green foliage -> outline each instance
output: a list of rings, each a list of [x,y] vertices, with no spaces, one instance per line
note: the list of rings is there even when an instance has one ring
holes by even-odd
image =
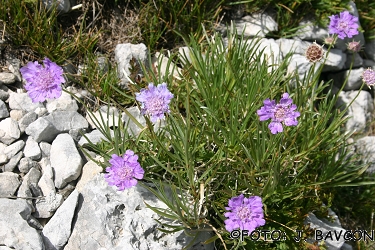
[[[355,1],[357,9],[360,15],[360,22],[364,31],[364,36],[365,34],[366,39],[375,39],[375,1],[357,0]]]
[[[143,35],[145,42],[150,49],[153,50],[161,48],[174,48],[177,44],[182,42],[181,37],[177,34],[181,34],[187,37],[189,34],[193,34],[197,39],[202,35],[202,23],[205,27],[209,28],[213,27],[213,23],[217,18],[220,11],[223,0],[219,1],[215,0],[195,0],[173,1],[158,0],[150,1],[144,1],[140,0],[140,26],[143,31]]]
[[[71,75],[69,79],[79,84],[81,87],[90,92],[96,99],[97,104],[107,103],[108,98],[112,98],[116,100],[116,102],[122,105],[128,105],[134,102],[134,98],[131,96],[131,92],[128,90],[125,96],[123,91],[121,96],[114,88],[118,87],[119,81],[117,71],[117,66],[111,64],[107,58],[103,56],[101,58],[102,62],[99,64],[99,58],[96,54],[91,52],[87,52],[82,63],[84,66],[77,75]]]
[[[209,37],[202,43],[192,36],[187,43],[191,49],[189,55],[179,60],[184,69],[178,82],[167,74],[163,77],[152,71],[146,75],[146,81],[155,83],[168,82],[168,87],[175,96],[171,105],[171,112],[166,119],[166,126],[155,133],[153,125],[146,116],[147,126],[138,125],[143,131],[137,136],[116,138],[109,136],[108,140],[114,152],[123,152],[127,149],[133,149],[140,157],[140,162],[146,173],[144,181],[139,183],[152,192],[167,205],[167,209],[148,207],[160,215],[180,224],[163,224],[165,231],[188,230],[191,234],[211,229],[216,235],[207,241],[215,241],[219,249],[307,249],[307,243],[294,241],[295,229],[304,230],[304,238],[313,233],[302,223],[310,211],[322,216],[327,215],[327,209],[335,201],[338,188],[354,186],[373,185],[373,180],[362,176],[368,165],[359,164],[355,154],[349,154],[346,142],[351,135],[341,130],[346,121],[345,112],[333,108],[339,93],[326,92],[329,83],[319,81],[320,67],[315,75],[313,66],[303,82],[297,75],[286,75],[289,57],[282,61],[277,60],[260,49],[260,41],[256,39],[246,41],[233,34],[228,37],[228,46],[224,46],[220,35]],[[243,242],[231,239],[224,226],[224,212],[230,198],[240,194],[261,196],[264,203],[266,224],[262,229],[282,231],[286,233],[285,241],[252,241],[247,239]],[[283,92],[289,92],[300,113],[298,127],[285,127],[284,132],[276,135],[271,134],[267,126],[269,122],[260,122],[256,112],[267,98],[279,100]],[[142,86],[135,84],[135,89],[139,90]],[[118,134],[127,134],[125,130]]]
[[[0,0],[0,19],[5,23],[6,31],[10,35],[12,43],[16,46],[28,46],[42,57],[46,56],[56,63],[61,64],[67,59],[70,59],[80,53],[92,50],[98,38],[98,34],[90,34],[82,32],[84,22],[80,30],[75,37],[70,37],[64,36],[64,33],[59,24],[57,18],[58,14],[56,8],[52,8],[49,12],[40,1],[3,0]]]

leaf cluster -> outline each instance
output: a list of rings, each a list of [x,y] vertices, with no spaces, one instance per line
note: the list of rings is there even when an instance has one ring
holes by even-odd
[[[178,80],[172,78],[168,73],[164,76],[149,72],[145,76],[147,81],[156,83],[167,82],[169,88],[175,96],[171,104],[171,112],[166,119],[165,126],[157,131],[146,116],[146,126],[138,124],[142,131],[136,138],[123,136],[127,131],[120,132],[122,142],[115,143],[111,136],[107,137],[115,152],[120,153],[132,148],[140,157],[140,163],[147,173],[142,184],[168,205],[168,209],[149,208],[179,225],[163,223],[164,230],[176,231],[183,230],[198,233],[208,229],[216,234],[205,243],[215,241],[219,249],[300,249],[306,247],[303,242],[294,242],[295,229],[305,230],[306,237],[312,233],[303,224],[304,218],[312,211],[325,216],[335,197],[336,191],[342,187],[373,185],[374,181],[362,176],[367,167],[358,161],[355,154],[349,150],[347,143],[350,134],[344,132],[343,127],[347,119],[344,112],[335,108],[338,93],[334,94],[328,90],[329,82],[319,81],[319,70],[315,71],[314,65],[302,81],[297,74],[287,74],[289,56],[280,61],[263,47],[260,39],[247,40],[236,35],[232,28],[229,38],[224,40],[220,35],[209,36],[202,42],[193,36],[186,42],[191,50],[179,59],[184,68]],[[230,238],[224,226],[224,213],[229,199],[240,194],[262,196],[265,212],[266,224],[263,229],[286,231],[287,238],[284,242],[254,241],[239,242]],[[271,134],[267,126],[269,122],[260,122],[256,112],[267,98],[279,100],[284,92],[289,92],[301,115],[297,127],[284,127],[284,132],[276,135]],[[142,88],[134,83],[135,90]]]

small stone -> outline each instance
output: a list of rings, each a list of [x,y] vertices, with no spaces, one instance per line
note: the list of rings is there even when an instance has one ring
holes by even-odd
[[[13,196],[20,185],[21,183],[19,180],[19,178],[18,174],[7,172],[5,173],[0,173],[0,196]]]
[[[22,151],[18,153],[10,159],[8,163],[3,166],[2,167],[3,172],[12,172],[19,162],[23,156],[23,152]]]
[[[5,118],[9,117],[10,114],[5,103],[0,99],[0,120],[1,118]]]
[[[10,118],[3,119],[5,120],[0,121],[0,141],[4,143],[5,144],[10,145],[10,144],[20,138],[20,131],[17,122]]]
[[[0,75],[0,85],[4,84],[9,85],[15,83],[16,79],[15,75],[12,73],[5,72],[1,72]]]
[[[7,157],[9,159],[16,155],[16,154],[24,148],[25,144],[25,142],[21,140],[19,140],[6,147],[3,152]]]
[[[41,151],[38,144],[32,137],[28,137],[24,150],[23,150],[25,157],[28,157],[33,160],[39,160],[41,157]]]
[[[0,86],[0,100],[5,101],[9,98],[10,94],[5,90],[3,90],[7,87],[4,86]]]
[[[51,148],[50,154],[51,166],[53,168],[55,176],[55,186],[60,189],[70,182],[77,179],[81,173],[82,166],[83,162],[81,157],[78,151],[72,138],[69,134],[59,134],[53,142]]]
[[[50,122],[44,117],[40,117],[35,121],[33,122],[26,128],[25,133],[28,135],[32,136],[35,141],[38,142],[44,141],[48,142],[52,142],[56,136],[59,132],[54,125]]]
[[[51,144],[46,142],[40,142],[39,145],[40,148],[42,153],[42,157],[48,157],[50,156]]]
[[[26,128],[33,122],[37,120],[38,117],[36,113],[34,112],[30,112],[26,114],[18,121],[19,128],[21,133],[25,132]]]
[[[38,163],[34,161],[27,157],[23,157],[20,161],[18,167],[21,173],[28,173],[31,168],[36,167],[39,165]]]
[[[59,194],[54,193],[50,193],[43,199],[37,200],[35,203],[35,207],[36,211],[33,214],[35,218],[50,218],[63,202],[63,196]]]
[[[63,249],[69,238],[71,233],[73,219],[75,214],[75,209],[78,203],[79,195],[78,191],[74,191],[57,210],[53,217],[51,219],[45,226],[42,231],[45,244],[48,249]]]
[[[13,120],[18,121],[24,116],[27,112],[23,110],[11,110],[10,112],[10,116]]]
[[[32,111],[36,111],[34,110],[39,107],[40,108],[44,107],[42,103],[33,103],[31,99],[28,95],[27,93],[17,93],[11,92],[10,94],[9,101],[9,105],[10,109],[19,110],[24,110],[28,112]]]

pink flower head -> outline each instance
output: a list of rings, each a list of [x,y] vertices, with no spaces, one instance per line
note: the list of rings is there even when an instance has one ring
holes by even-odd
[[[358,21],[358,17],[352,15],[347,11],[343,11],[345,12],[342,12],[338,15],[333,15],[329,17],[330,19],[329,30],[329,34],[337,34],[340,39],[344,39],[346,37],[351,38],[355,35],[359,34],[358,29],[359,28]]]
[[[224,213],[224,216],[228,218],[224,221],[226,230],[230,232],[236,229],[245,230],[249,230],[249,234],[257,228],[257,227],[265,225],[264,216],[262,206],[263,208],[261,197],[257,196],[252,196],[246,199],[243,194],[239,195],[239,196],[231,198],[228,203],[228,207],[224,207],[228,212]]]
[[[40,65],[37,61],[33,62],[30,62],[25,66],[20,69],[22,76],[26,81],[25,89],[27,90],[29,95],[33,102],[43,102],[47,98],[60,98],[62,91],[61,84],[65,82],[63,75],[63,69],[55,63],[46,57],[43,61],[44,66]]]
[[[300,116],[300,114],[297,110],[296,112],[297,106],[291,102],[293,102],[288,93],[284,93],[281,98],[279,105],[273,100],[268,99],[264,100],[264,106],[257,111],[260,121],[264,121],[270,119],[272,120],[268,127],[271,131],[272,134],[276,134],[283,131],[282,123],[287,126],[295,126],[299,124],[296,118]]]
[[[109,161],[111,166],[106,168],[107,174],[103,175],[109,185],[116,186],[119,192],[126,188],[130,188],[138,183],[136,179],[143,179],[144,171],[140,165],[138,161],[138,156],[134,154],[133,150],[127,150],[122,158],[114,153]]]
[[[369,86],[370,88],[375,85],[375,71],[373,69],[369,68],[365,70],[362,74],[362,78],[363,82]]]
[[[150,120],[155,123],[159,119],[164,119],[164,114],[170,112],[169,105],[170,101],[174,96],[167,88],[166,83],[159,84],[156,88],[152,83],[148,84],[148,89],[141,89],[140,93],[136,93],[136,100],[142,103],[141,109],[141,113],[150,115]]]

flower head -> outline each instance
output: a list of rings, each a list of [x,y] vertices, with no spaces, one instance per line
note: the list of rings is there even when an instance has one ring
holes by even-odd
[[[33,102],[43,102],[47,98],[57,98],[61,96],[62,91],[61,84],[65,82],[63,75],[63,69],[55,63],[46,57],[43,61],[44,66],[40,65],[37,61],[33,62],[30,62],[25,66],[20,69],[22,76],[26,81],[25,89],[27,90],[29,95]]]
[[[107,174],[103,175],[109,185],[116,186],[120,192],[126,188],[130,188],[138,183],[136,179],[143,179],[144,171],[140,165],[138,161],[138,156],[134,154],[133,150],[127,150],[123,156],[121,157],[115,154],[114,153],[109,161],[111,166],[106,168]]]
[[[272,120],[268,127],[271,131],[272,134],[276,134],[283,131],[282,123],[287,126],[295,126],[299,124],[296,118],[300,116],[300,114],[297,110],[296,112],[297,106],[291,102],[293,102],[288,93],[284,93],[281,99],[279,105],[273,100],[268,99],[264,100],[264,106],[260,108],[257,112],[261,122],[270,119]]]
[[[140,93],[136,93],[136,100],[142,103],[141,109],[141,113],[150,115],[151,122],[155,122],[159,119],[164,119],[164,113],[170,113],[169,106],[170,101],[174,96],[167,88],[166,83],[159,84],[156,88],[152,83],[148,84],[148,89],[141,89]]]
[[[249,234],[257,228],[257,227],[265,225],[264,216],[262,206],[263,208],[261,197],[257,196],[252,196],[246,199],[243,194],[239,195],[239,196],[229,199],[228,206],[224,208],[229,212],[224,213],[224,216],[228,218],[224,221],[226,230],[230,232],[236,229],[245,230],[249,230]]]
[[[373,69],[369,68],[365,70],[362,74],[362,78],[364,83],[368,85],[370,88],[375,85],[375,71]]]
[[[358,24],[358,17],[352,15],[347,11],[343,11],[345,12],[342,12],[338,15],[333,15],[329,17],[330,19],[329,30],[329,34],[337,34],[340,39],[344,39],[346,37],[351,38],[359,33],[358,30],[359,25]]]
[[[347,49],[352,52],[355,53],[353,52],[358,52],[362,49],[361,48],[360,42],[354,41],[350,42],[347,45]]]
[[[333,44],[334,46],[336,42],[336,38],[333,36],[329,36],[324,39],[324,44],[329,45],[331,45],[333,48]]]
[[[324,55],[324,51],[322,47],[315,42],[308,47],[305,53],[306,58],[311,62],[315,63],[316,62],[320,61],[323,57]]]

